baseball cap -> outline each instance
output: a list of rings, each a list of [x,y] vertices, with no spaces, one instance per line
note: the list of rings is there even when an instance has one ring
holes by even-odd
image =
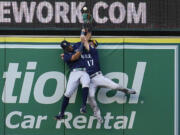
[[[68,41],[64,40],[61,42],[61,47],[64,49],[68,47],[69,45],[70,47],[70,43]]]

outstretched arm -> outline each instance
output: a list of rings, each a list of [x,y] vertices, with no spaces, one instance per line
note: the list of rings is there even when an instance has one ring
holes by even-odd
[[[80,51],[76,52],[73,56],[72,54],[71,61],[75,61],[79,59],[81,55],[81,52]]]
[[[81,54],[81,52],[77,51],[76,53],[72,55],[68,54],[62,54],[60,55],[61,59],[65,61],[66,62],[71,61],[72,62],[78,60]]]
[[[71,60],[71,61],[75,61],[79,59],[82,53],[83,49],[83,44],[81,42],[81,45],[79,47],[77,52],[76,53],[72,55]]]
[[[88,41],[91,37],[91,33],[88,32],[86,36],[85,35],[85,29],[82,29],[80,38],[81,40],[82,45],[83,44],[87,51],[88,50],[89,51],[90,50]]]

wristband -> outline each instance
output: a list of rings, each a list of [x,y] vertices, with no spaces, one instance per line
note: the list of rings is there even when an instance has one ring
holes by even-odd
[[[85,32],[83,31],[81,31],[81,35],[85,35]]]

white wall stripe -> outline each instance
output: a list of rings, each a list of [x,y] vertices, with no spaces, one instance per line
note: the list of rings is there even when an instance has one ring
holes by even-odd
[[[121,45],[102,45],[98,46],[98,49],[176,49],[177,47],[177,45],[162,45],[164,46],[160,45],[123,45],[125,46]],[[61,49],[60,45],[40,45],[36,44],[32,45],[24,44],[18,45],[20,44],[6,44],[4,45],[0,45],[0,48],[21,48],[25,49],[23,48],[29,49],[27,48],[32,49]]]
[[[174,135],[178,135],[179,124],[178,120],[179,122],[179,117],[178,115],[179,111],[179,107],[178,98],[179,100],[178,89],[179,89],[178,84],[179,79],[178,77],[179,73],[178,69],[179,71],[178,53],[179,53],[178,46],[177,46],[175,50],[175,57],[174,55],[175,59],[174,57],[175,61],[175,76],[174,74],[175,78],[175,86],[174,101],[174,117],[175,115],[174,120]]]

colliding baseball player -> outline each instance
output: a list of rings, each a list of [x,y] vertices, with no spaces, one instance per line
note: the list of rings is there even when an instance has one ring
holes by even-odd
[[[61,113],[55,117],[56,120],[60,120],[64,118],[64,113],[69,103],[69,100],[71,96],[72,96],[74,92],[78,87],[78,86],[81,82],[82,86],[82,91],[83,101],[82,106],[80,110],[81,113],[86,113],[86,104],[89,88],[90,79],[88,74],[87,73],[85,68],[85,64],[82,58],[80,57],[83,51],[83,44],[80,42],[76,43],[72,46],[71,47],[70,43],[64,40],[64,41],[61,42],[61,46],[65,53],[61,54],[61,58],[64,60],[71,70],[69,78],[63,100],[61,108]]]
[[[82,29],[81,35],[81,39],[84,44],[86,51],[83,51],[82,55],[81,53],[81,57],[85,59],[86,69],[86,70],[90,77],[91,81],[90,80],[89,95],[89,103],[92,109],[93,109],[94,115],[101,124],[103,121],[100,110],[96,102],[95,97],[95,93],[98,87],[104,87],[116,90],[121,91],[127,94],[133,94],[137,93],[135,91],[124,87],[114,82],[110,79],[104,76],[103,75],[101,71],[100,66],[98,52],[96,49],[97,45],[98,47],[98,42],[95,40],[90,40],[91,36],[90,37],[91,33],[89,33],[85,34],[85,29]]]

